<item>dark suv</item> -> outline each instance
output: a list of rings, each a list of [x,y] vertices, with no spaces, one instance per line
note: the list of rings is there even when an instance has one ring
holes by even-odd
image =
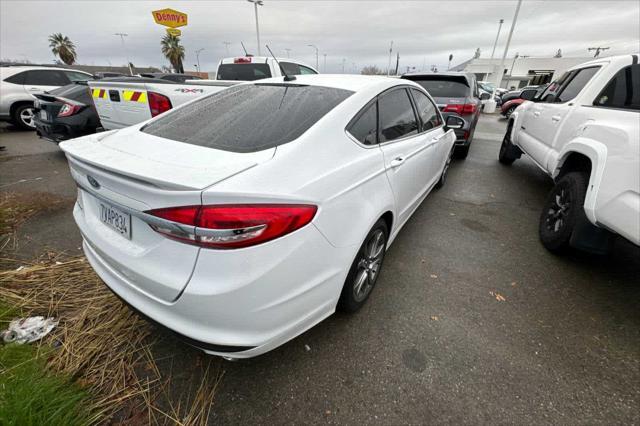
[[[457,136],[455,154],[459,158],[466,158],[482,108],[475,75],[466,73],[454,72],[444,73],[417,73],[405,74],[401,78],[414,81],[424,87],[435,100],[445,120],[452,114],[461,117],[465,123],[463,128],[454,130]]]

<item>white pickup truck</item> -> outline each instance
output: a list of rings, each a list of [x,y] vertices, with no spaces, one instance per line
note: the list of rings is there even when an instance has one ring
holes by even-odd
[[[89,81],[93,100],[103,128],[109,130],[122,128],[142,122],[170,109],[204,95],[216,92],[245,81],[252,81],[265,78],[283,76],[282,69],[289,75],[317,74],[316,70],[298,61],[283,58],[278,60],[280,67],[274,58],[247,56],[246,57],[226,58],[220,61],[217,72],[217,80],[188,80],[182,83],[150,78],[129,78],[107,79]]]
[[[606,253],[610,247],[613,233],[621,236],[640,246],[640,69],[638,53],[599,59],[573,67],[536,102],[524,102],[509,118],[508,126],[499,154],[499,162],[509,165],[525,153],[543,170],[554,179],[555,185],[546,199],[539,222],[539,234],[542,244],[551,251],[559,251],[569,246],[598,253]]]

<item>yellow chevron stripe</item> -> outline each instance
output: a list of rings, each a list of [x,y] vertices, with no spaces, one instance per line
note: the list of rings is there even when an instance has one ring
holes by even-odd
[[[130,101],[133,95],[134,91],[132,91],[126,90],[122,92],[123,94],[123,99],[127,101]]]
[[[93,89],[92,91],[92,95],[94,98],[98,98],[100,93],[100,89]]]
[[[138,102],[146,103],[147,101],[147,96],[146,92],[142,92],[139,98],[138,97]]]

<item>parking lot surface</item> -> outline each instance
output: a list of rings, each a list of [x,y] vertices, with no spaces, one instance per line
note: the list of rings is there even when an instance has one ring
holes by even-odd
[[[432,193],[409,221],[388,252],[377,286],[364,308],[355,315],[335,315],[282,347],[255,359],[223,364],[224,374],[210,418],[214,424],[251,423],[374,423],[385,424],[416,423],[463,424],[491,423],[540,424],[627,424],[640,422],[640,249],[620,239],[609,257],[599,257],[576,253],[560,256],[549,254],[538,241],[537,226],[542,203],[553,182],[525,157],[508,168],[497,163],[497,154],[506,123],[494,116],[482,116],[467,160],[454,162],[445,187]],[[55,144],[37,140],[32,132],[19,132],[7,126],[0,128],[0,144],[8,148],[0,154],[0,192],[11,191],[35,197],[45,192],[63,200],[58,208],[36,215],[21,228],[18,255],[29,258],[49,248],[77,254],[81,239],[70,215],[76,192],[63,156]],[[200,353],[167,336],[154,351],[160,356],[172,355],[170,365],[177,379],[191,369]]]

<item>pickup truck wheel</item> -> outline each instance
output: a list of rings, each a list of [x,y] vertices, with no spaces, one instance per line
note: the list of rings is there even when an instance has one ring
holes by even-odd
[[[35,130],[34,114],[34,110],[33,105],[27,104],[23,104],[16,107],[13,113],[12,122],[16,124],[20,128],[26,130]]]
[[[338,308],[343,311],[348,312],[355,312],[363,306],[371,293],[377,281],[383,262],[389,233],[387,225],[384,219],[379,219],[367,235],[352,264],[343,287],[338,303]]]
[[[507,129],[501,145],[498,157],[500,163],[507,165],[511,165],[515,160],[519,158],[518,152],[518,148],[512,144],[510,139],[511,135],[512,125],[510,124]]]
[[[548,195],[541,214],[539,224],[539,236],[542,243],[550,252],[561,252],[567,248],[576,225],[582,220],[586,220],[584,209],[584,204],[588,183],[588,177],[586,173],[578,172],[570,172],[560,179]]]

